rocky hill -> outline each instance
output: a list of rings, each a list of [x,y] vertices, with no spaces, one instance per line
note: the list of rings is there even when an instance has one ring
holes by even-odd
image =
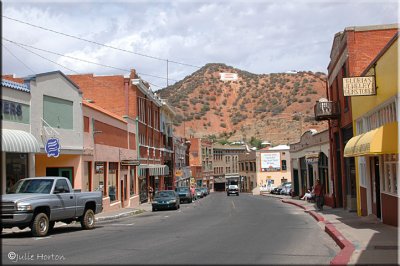
[[[312,128],[320,131],[328,128],[327,122],[315,122],[314,117],[313,107],[318,99],[326,96],[325,83],[326,77],[324,73],[317,72],[293,71],[286,73],[254,74],[222,64],[208,64],[175,84],[156,92],[160,97],[167,100],[177,113],[175,124],[175,134],[181,136],[190,136],[201,137],[209,135],[222,136],[229,136],[230,141],[248,140],[252,137],[270,142],[274,145],[298,142],[301,133]],[[237,73],[237,80],[231,81],[222,81],[220,73]]]

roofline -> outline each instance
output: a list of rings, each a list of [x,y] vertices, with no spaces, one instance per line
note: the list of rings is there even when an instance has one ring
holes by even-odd
[[[85,101],[82,101],[82,104],[87,107],[100,112],[108,116],[116,119],[126,124],[128,124],[128,122],[121,117],[103,108],[92,103],[89,103]]]
[[[66,75],[61,71],[59,70],[55,70],[57,71],[46,72],[33,75],[26,78],[24,79],[29,81],[37,78],[38,77],[50,75],[55,74],[59,74],[61,75],[77,89],[80,94],[84,94],[83,93],[78,85],[74,82]]]
[[[398,38],[399,34],[399,32],[397,32],[387,44],[382,49],[378,54],[372,61],[365,69],[361,74],[360,76],[364,76],[377,62],[386,52],[393,44]]]

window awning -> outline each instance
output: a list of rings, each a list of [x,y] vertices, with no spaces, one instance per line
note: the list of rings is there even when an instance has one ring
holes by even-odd
[[[169,168],[167,165],[153,164],[155,165],[148,164],[150,165],[139,165],[139,171],[143,169],[149,169],[149,175],[152,176],[162,176],[169,175]],[[144,176],[145,174],[143,173],[140,175]]]
[[[34,136],[30,133],[25,131],[19,130],[5,129],[1,129],[2,137],[2,151],[7,152],[31,153],[40,152],[40,147],[38,142]]]
[[[344,157],[351,157],[368,155],[391,154],[398,154],[398,126],[397,121],[380,127],[360,135],[356,136],[349,140],[345,147]]]

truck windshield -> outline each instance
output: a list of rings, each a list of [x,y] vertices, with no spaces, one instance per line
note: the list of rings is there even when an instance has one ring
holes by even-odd
[[[20,193],[34,193],[49,194],[51,190],[54,180],[48,179],[28,179],[26,180],[20,180],[13,186],[9,192],[9,194]]]

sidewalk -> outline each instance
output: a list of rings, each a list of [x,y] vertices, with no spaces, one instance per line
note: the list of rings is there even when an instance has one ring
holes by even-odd
[[[145,212],[150,212],[152,211],[152,207],[151,203],[146,203],[140,204],[140,205],[134,208],[125,208],[113,211],[102,212],[98,214],[95,215],[96,222],[97,221],[101,221],[117,219],[128,216],[139,214]]]
[[[399,265],[398,254],[399,249],[398,244],[398,228],[384,224],[375,217],[371,216],[367,217],[363,217],[357,216],[357,213],[347,211],[342,208],[331,208],[325,205],[323,211],[316,211],[314,203],[310,203],[303,200],[293,199],[289,196],[265,194],[262,196],[274,197],[281,200],[284,203],[291,204],[301,208],[306,212],[313,216],[316,220],[341,248],[341,250],[331,262],[334,266],[338,264],[343,265],[366,264],[370,265],[383,264]]]

